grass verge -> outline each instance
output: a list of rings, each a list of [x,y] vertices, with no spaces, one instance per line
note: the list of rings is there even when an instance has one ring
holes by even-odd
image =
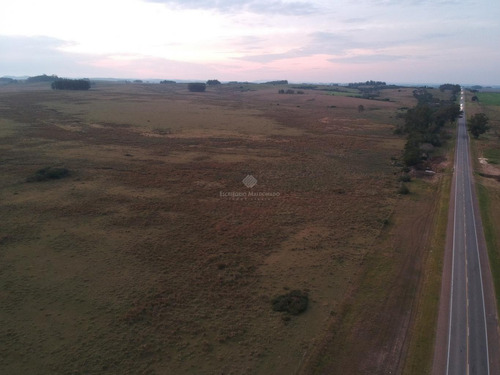
[[[424,277],[414,324],[412,337],[409,345],[408,354],[405,363],[403,374],[408,375],[418,375],[430,373],[432,366],[436,330],[442,278],[442,273],[446,235],[446,231],[449,207],[450,192],[452,175],[447,175],[440,183],[437,190],[440,197],[437,210],[436,224],[431,243],[430,250],[425,266]]]
[[[487,158],[489,164],[500,164],[500,149],[495,148],[491,148],[489,149],[485,149],[483,153],[485,158]]]
[[[403,368],[403,374],[408,375],[431,374],[436,335],[442,279],[444,255],[446,241],[451,185],[453,174],[450,167],[436,188],[436,192],[439,197],[437,204],[434,231],[431,238],[429,252],[424,264],[423,278],[417,304],[417,309],[408,347],[408,351]],[[450,161],[450,166],[454,164],[455,134],[447,143],[442,155]]]
[[[485,238],[487,246],[489,259],[495,290],[495,294],[497,301],[500,300],[500,255],[497,250],[497,245],[498,243],[496,235],[496,228],[493,222],[490,212],[491,203],[488,190],[482,183],[476,183],[476,187],[477,191],[482,221]]]

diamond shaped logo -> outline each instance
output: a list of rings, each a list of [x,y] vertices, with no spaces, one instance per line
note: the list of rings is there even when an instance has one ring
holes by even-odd
[[[253,188],[257,183],[257,179],[251,175],[247,175],[242,181],[244,185],[248,188]]]

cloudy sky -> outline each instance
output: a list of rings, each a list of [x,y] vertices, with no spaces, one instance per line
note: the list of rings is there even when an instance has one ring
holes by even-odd
[[[500,1],[496,0],[16,0],[2,2],[0,28],[0,76],[38,75],[43,73],[69,77],[93,77],[187,79],[210,79],[247,81],[285,79],[294,82],[345,82],[375,80],[403,83],[429,83],[500,84]]]

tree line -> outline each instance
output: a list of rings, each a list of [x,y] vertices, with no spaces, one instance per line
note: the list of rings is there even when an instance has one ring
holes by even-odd
[[[58,78],[52,82],[51,87],[52,89],[63,90],[86,90],[90,89],[90,81],[87,79],[68,79]]]
[[[404,116],[404,124],[395,130],[398,133],[407,135],[407,141],[404,148],[403,157],[403,162],[408,166],[416,166],[429,156],[423,150],[423,145],[428,144],[434,147],[439,147],[443,144],[446,134],[444,127],[447,123],[452,123],[456,121],[461,113],[460,106],[452,100],[440,100],[436,98],[424,88],[414,90],[413,94],[418,102],[416,106],[408,110]]]
[[[368,86],[375,87],[386,86],[386,82],[380,81],[369,80],[369,81],[362,82],[358,82],[348,83],[348,87],[355,88],[357,88],[361,86]]]
[[[457,84],[444,84],[439,86],[439,90],[442,92],[447,91],[445,90],[450,90],[454,95],[458,94],[461,90],[461,86]]]

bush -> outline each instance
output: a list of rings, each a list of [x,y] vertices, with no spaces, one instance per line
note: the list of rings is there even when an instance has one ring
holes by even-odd
[[[308,294],[299,290],[294,290],[286,294],[277,297],[272,300],[272,307],[274,311],[285,312],[293,315],[297,315],[307,310],[308,304]]]
[[[410,193],[410,191],[406,185],[405,184],[401,184],[401,185],[398,191],[399,194],[406,195]]]
[[[404,174],[400,176],[399,179],[402,182],[410,182],[411,180],[411,176],[408,174]]]
[[[205,92],[206,88],[206,84],[204,83],[189,83],[188,86],[188,90],[192,92]]]
[[[65,168],[61,168],[47,167],[37,171],[35,174],[27,178],[26,182],[31,182],[44,181],[52,179],[60,179],[66,177],[70,175],[70,171]]]

